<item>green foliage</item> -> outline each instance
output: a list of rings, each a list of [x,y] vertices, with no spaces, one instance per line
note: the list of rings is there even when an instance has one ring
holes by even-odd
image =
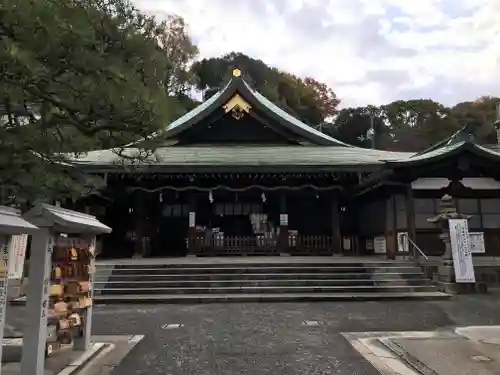
[[[61,198],[86,193],[98,186],[98,182],[83,176],[65,164],[64,152],[82,152],[93,149],[116,147],[149,136],[183,112],[176,98],[168,95],[173,92],[178,97],[184,93],[187,80],[187,64],[197,51],[183,32],[182,20],[173,17],[162,23],[136,10],[127,0],[4,0],[0,9],[0,105],[4,115],[0,122],[0,202],[20,204],[37,199]],[[175,39],[175,49],[168,44]]]
[[[410,100],[406,101],[400,100],[378,107],[373,106],[342,109],[332,123],[324,126],[325,132],[347,143],[363,147],[371,147],[372,143],[369,136],[371,127],[370,116],[373,120],[375,143],[375,148],[403,151],[418,151],[423,150],[449,137],[466,125],[470,127],[475,133],[477,143],[495,143],[495,133],[492,126],[495,116],[495,106],[499,98],[485,97],[472,102],[459,103],[454,108],[449,108],[439,103],[428,99]]]

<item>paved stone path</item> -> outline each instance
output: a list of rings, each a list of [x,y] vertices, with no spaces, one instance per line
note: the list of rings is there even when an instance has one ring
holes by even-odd
[[[460,297],[452,301],[429,302],[403,301],[377,302],[241,304],[173,305],[138,306],[128,305],[99,306],[94,309],[94,334],[101,335],[124,334],[144,334],[144,338],[114,371],[112,375],[148,375],[161,374],[184,375],[190,374],[209,375],[249,374],[298,375],[318,374],[377,375],[378,371],[356,351],[342,335],[343,332],[403,331],[417,331],[432,330],[454,326],[500,324],[500,299],[496,296],[479,296],[475,297]],[[7,318],[9,325],[16,326],[22,321],[22,312],[8,313]]]
[[[437,305],[412,302],[388,302],[384,303],[366,302],[355,303],[226,304],[186,306],[177,305],[134,308],[122,306],[96,308],[95,332],[103,333],[144,333],[146,337],[115,371],[113,375],[166,374],[211,374],[271,374],[276,375],[338,374],[377,375],[377,371],[353,349],[340,333],[347,331],[406,330],[410,328],[428,329],[454,324]],[[166,324],[183,324],[180,328],[163,326]]]

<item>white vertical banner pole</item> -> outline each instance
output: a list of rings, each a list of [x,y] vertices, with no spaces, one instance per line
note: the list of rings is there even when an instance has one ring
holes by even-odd
[[[53,234],[49,228],[40,228],[40,230],[34,233],[32,239],[29,276],[29,280],[27,290],[26,323],[23,336],[23,342],[21,368],[21,375],[44,375],[45,356],[47,335],[47,321],[50,284],[52,264],[52,257],[54,242]]]
[[[8,266],[9,260],[9,236],[4,235],[0,235],[0,246],[2,258],[2,268],[0,276],[0,340],[0,375],[2,371],[1,368],[1,363],[3,352],[3,345],[1,345],[3,341],[5,325],[7,302],[7,298],[8,278],[9,270]]]

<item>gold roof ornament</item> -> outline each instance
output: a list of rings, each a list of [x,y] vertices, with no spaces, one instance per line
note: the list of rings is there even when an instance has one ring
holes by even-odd
[[[238,120],[244,117],[245,113],[249,113],[249,112],[252,107],[249,103],[244,100],[239,94],[235,94],[223,107],[226,113],[231,112],[233,117]]]
[[[235,77],[240,77],[241,75],[241,70],[240,70],[236,68],[232,71],[232,75]]]

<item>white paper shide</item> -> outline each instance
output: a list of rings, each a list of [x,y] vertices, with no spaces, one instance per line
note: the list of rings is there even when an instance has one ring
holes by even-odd
[[[455,277],[457,283],[475,283],[475,276],[471,251],[470,238],[467,221],[466,219],[449,219],[449,225],[450,239],[454,265]]]
[[[23,275],[23,271],[27,246],[28,238],[28,234],[21,234],[19,235],[13,235],[9,244],[8,275],[9,279],[21,279]]]

